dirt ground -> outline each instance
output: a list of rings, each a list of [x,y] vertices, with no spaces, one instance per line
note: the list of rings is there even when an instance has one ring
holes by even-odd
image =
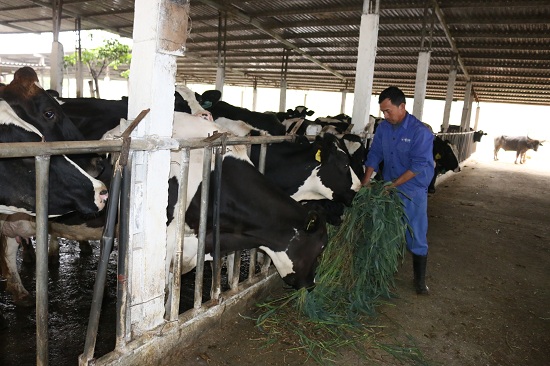
[[[359,357],[354,351],[348,350],[332,357],[336,365],[443,365],[447,366],[490,365],[547,365],[550,359],[550,199],[548,192],[550,178],[550,154],[538,151],[523,165],[513,165],[514,153],[500,153],[501,160],[495,162],[486,155],[477,159],[478,153],[465,163],[461,173],[449,173],[438,184],[436,193],[429,198],[429,239],[430,247],[427,280],[430,290],[430,296],[417,296],[412,289],[412,265],[409,255],[396,276],[396,298],[379,308],[379,314],[374,322],[377,341],[397,351],[392,354],[370,344],[364,346],[369,359]],[[231,325],[215,329],[197,341],[195,346],[180,350],[177,355],[167,356],[165,365],[312,365],[317,364],[285,339],[268,346],[265,335],[254,325],[254,321],[243,316]]]

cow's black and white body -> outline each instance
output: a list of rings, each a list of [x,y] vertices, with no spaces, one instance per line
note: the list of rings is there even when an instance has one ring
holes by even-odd
[[[64,113],[73,123],[86,140],[99,140],[105,132],[114,128],[120,124],[120,119],[127,119],[128,109],[128,103],[126,99],[122,100],[111,100],[91,98],[63,98],[58,100]]]
[[[28,214],[34,215],[36,211],[36,188],[35,163],[33,158],[2,158],[0,162],[0,228],[0,265],[3,275],[7,281],[6,290],[12,294],[16,303],[28,305],[32,305],[29,295],[22,284],[17,271],[16,260],[16,254],[21,238],[27,238],[35,235],[36,228],[32,218],[28,218]],[[50,159],[48,212],[50,216],[60,215],[75,211],[85,214],[95,214],[104,208],[107,197],[107,189],[102,182],[91,177],[76,164],[65,156],[52,156]],[[38,142],[44,140],[41,134],[35,127],[20,119],[5,101],[0,100],[0,143],[7,142]]]
[[[240,249],[260,248],[265,251],[271,258],[283,280],[296,288],[313,286],[315,262],[326,243],[327,237],[324,219],[313,212],[309,212],[283,192],[272,185],[252,164],[246,153],[245,146],[228,146],[223,161],[221,188],[222,196],[220,204],[220,241],[223,253]],[[198,150],[191,150],[190,172],[197,172],[189,176],[187,196],[186,223],[195,234],[185,238],[183,267],[190,271],[196,264],[197,235],[198,231],[201,176],[203,153]],[[204,137],[221,128],[217,125],[200,118],[181,113],[175,113],[173,138],[187,138]],[[207,253],[212,252],[212,207],[210,207],[206,240]],[[179,168],[179,164],[173,163],[170,180],[174,181]],[[172,237],[171,231],[176,227],[172,219],[168,227],[168,237]],[[175,248],[169,248],[168,255],[172,255]]]
[[[72,140],[83,140],[83,135],[66,116],[57,102],[39,86],[37,76],[32,68],[25,67],[18,70],[10,84],[0,87],[0,142],[30,142]],[[82,155],[68,157],[63,155],[50,158],[48,214],[53,217],[75,211],[85,214],[94,214],[103,209],[108,196],[105,184],[86,173],[81,166],[97,175],[104,169],[97,166],[97,156]],[[0,212],[4,214],[27,213],[34,216],[36,195],[35,163],[33,158],[18,158],[16,159],[0,159]],[[14,235],[13,245],[3,248],[3,260],[6,251],[15,253],[18,245]],[[5,267],[12,268],[3,264],[3,272],[7,272]],[[28,231],[21,229],[24,237]],[[2,222],[11,220],[6,217]],[[1,227],[4,232],[7,227]]]
[[[530,149],[537,151],[539,146],[543,146],[540,140],[532,139],[527,136],[510,136],[502,135],[494,138],[494,160],[498,160],[498,152],[501,148],[506,151],[516,151],[516,155],[515,164],[517,164],[518,157],[520,160],[520,164],[525,163],[526,159],[526,152]]]
[[[284,281],[295,288],[308,287],[313,286],[316,260],[326,244],[327,238],[325,219],[315,211],[309,211],[275,186],[254,167],[247,154],[245,145],[228,146],[223,158],[222,169],[220,213],[220,241],[222,253],[243,249],[260,248],[269,255]],[[186,221],[186,232],[193,233],[185,237],[184,250],[182,256],[182,273],[188,272],[196,266],[197,258],[200,197],[202,178],[203,154],[202,150],[191,150],[187,192]],[[179,182],[177,180],[180,164],[177,160],[177,154],[173,154],[173,160],[169,180],[169,193],[167,231],[167,279],[171,277],[170,267],[175,251],[176,223],[172,214],[178,210],[179,201],[177,195]],[[173,138],[187,139],[204,138],[216,131],[224,132],[220,126],[197,116],[175,112]],[[212,226],[212,199],[208,211],[206,243],[206,254],[211,253],[213,245]],[[107,135],[117,135],[118,131],[111,131]]]
[[[450,141],[441,139],[439,136],[434,136],[433,149],[433,153],[435,166],[434,171],[434,175],[430,183],[428,190],[429,193],[435,193],[435,183],[438,175],[446,173],[448,171],[452,171],[456,172],[460,171],[460,167],[458,159],[458,149]]]
[[[266,134],[275,136],[280,135],[285,135],[286,131],[285,127],[273,113],[266,113],[251,111],[245,108],[237,107],[220,100],[221,96],[220,92],[216,90],[211,90],[203,93],[199,98],[200,99],[199,104],[204,108],[211,113],[214,121],[221,117],[236,121],[242,121],[250,125],[255,129],[260,131]],[[188,104],[191,99],[187,99]]]
[[[333,134],[326,134],[322,137],[318,136],[312,144],[306,140],[299,142],[286,142],[268,145],[265,164],[265,174],[267,178],[297,201],[328,199],[350,205],[356,193],[360,189],[361,185],[359,178],[350,165],[350,156],[344,143]],[[252,146],[251,159],[257,166],[259,162],[260,146]]]
[[[103,209],[107,198],[107,190],[103,183],[93,178],[67,157],[63,156],[52,156],[50,160],[48,214],[53,215],[61,215],[75,210],[86,214],[95,213]],[[35,214],[36,189],[35,162],[33,158],[6,158],[0,160],[0,183],[2,188],[0,192],[0,212],[6,214],[21,212]],[[0,143],[11,142],[38,142],[43,141],[43,136],[35,127],[19,118],[5,101],[0,100]]]

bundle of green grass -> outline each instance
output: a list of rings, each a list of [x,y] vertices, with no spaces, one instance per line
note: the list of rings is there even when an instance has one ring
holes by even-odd
[[[265,311],[257,320],[257,325],[264,329],[268,328],[278,334],[290,332],[299,335],[299,348],[303,348],[313,357],[321,361],[324,355],[345,344],[349,345],[368,335],[364,331],[365,319],[374,314],[376,305],[382,300],[391,296],[391,291],[394,286],[394,276],[404,256],[405,248],[405,234],[408,229],[406,225],[402,201],[394,188],[389,188],[382,182],[372,182],[370,188],[362,188],[357,194],[351,207],[345,209],[342,225],[337,227],[329,226],[329,242],[323,253],[317,268],[316,285],[313,291],[301,290],[292,292],[281,298],[259,305]],[[281,330],[281,326],[286,327],[286,331]]]

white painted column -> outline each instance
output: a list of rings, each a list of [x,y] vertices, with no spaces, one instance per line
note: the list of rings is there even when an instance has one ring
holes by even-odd
[[[59,36],[62,11],[62,6],[63,4],[61,0],[51,0],[52,6],[53,32],[52,30],[53,38],[52,47],[50,57],[50,89],[56,90],[61,96],[62,94],[63,72],[64,68],[64,55],[63,46],[59,41]]]
[[[451,108],[453,100],[456,81],[457,72],[457,68],[456,63],[453,63],[450,69],[447,88],[443,119],[441,127],[441,132],[446,132],[448,128],[449,124]]]
[[[412,115],[422,121],[423,109],[426,93],[426,88],[428,76],[430,61],[431,51],[420,51],[417,65],[417,69],[415,85],[415,89],[413,109]]]
[[[170,151],[161,150],[148,152],[135,152],[131,161],[133,175],[132,184],[129,233],[130,270],[129,287],[130,298],[129,311],[133,334],[142,334],[164,322],[164,307],[166,240],[166,213],[169,169],[170,165]],[[176,55],[182,55],[186,37],[189,4],[181,4],[168,0],[135,0],[133,40],[129,95],[129,118],[134,119],[142,110],[150,108],[150,112],[133,133],[133,137],[156,135],[163,137],[170,137],[172,132],[176,66]]]
[[[472,88],[471,81],[468,81],[465,87],[464,102],[461,119],[461,130],[465,132],[466,126],[469,126],[469,110],[471,106],[471,90]]]
[[[281,112],[285,112],[286,110],[286,99],[287,83],[286,79],[282,79],[281,81],[280,90],[280,98],[279,111]]]
[[[253,87],[252,96],[252,111],[256,111],[257,105],[257,83],[255,82]]]
[[[352,116],[352,121],[353,125],[352,133],[359,133],[363,132],[369,121],[370,114],[370,106],[373,86],[374,70],[378,34],[379,22],[378,2],[374,10],[370,10],[370,4],[369,0],[364,0],[360,28],[360,32],[358,50],[358,59],[356,69],[356,74],[354,92],[354,100]]]
[[[50,87],[48,88],[58,91],[61,96],[62,94],[63,72],[64,61],[63,60],[64,53],[63,49],[63,45],[57,41],[53,41],[52,46],[50,60]]]
[[[479,116],[480,112],[480,107],[479,102],[476,108],[475,120],[473,129],[475,130],[473,131],[477,131],[478,129]]]
[[[347,90],[342,90],[341,95],[341,100],[340,113],[343,114],[345,113],[345,109],[347,93]]]
[[[225,68],[223,67],[217,67],[215,89],[221,92],[221,93],[223,97],[223,90],[225,79]]]
[[[471,124],[471,115],[473,107],[474,96],[472,95],[471,95],[468,108],[467,122],[466,122],[464,130],[468,132]]]
[[[77,48],[75,51],[77,54],[77,58],[75,66],[76,68],[75,72],[76,86],[76,98],[83,97],[84,84],[83,81],[83,63],[81,59],[82,54],[81,45],[81,21],[80,17],[75,20],[75,26],[77,34]]]

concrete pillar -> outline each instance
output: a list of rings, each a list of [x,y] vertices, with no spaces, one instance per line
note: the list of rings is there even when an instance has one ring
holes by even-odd
[[[218,67],[217,68],[215,89],[220,91],[223,98],[223,88],[225,80],[225,70],[224,66],[220,66]]]
[[[358,57],[356,69],[356,75],[354,91],[354,100],[352,116],[352,122],[354,126],[352,130],[353,133],[359,133],[363,132],[369,120],[370,114],[370,106],[373,87],[374,68],[378,35],[379,21],[379,13],[378,0],[373,10],[369,0],[364,0],[360,26],[360,32],[358,50]]]
[[[473,103],[474,99],[472,94],[469,101],[468,112],[466,123],[464,127],[464,131],[469,131],[471,123],[471,115],[473,107]]]
[[[470,98],[471,100],[472,90],[471,80],[466,83],[465,89],[463,109],[461,119],[461,130],[464,131],[466,130],[466,126],[469,126],[469,119],[468,119],[470,115],[469,112],[471,105]]]
[[[340,114],[344,114],[345,112],[346,99],[347,95],[347,90],[342,90],[341,95],[341,99]]]
[[[456,62],[453,62],[450,69],[447,88],[444,110],[443,120],[441,127],[441,132],[446,132],[448,128],[452,103],[453,102],[454,92],[456,82],[457,70],[457,66]]]
[[[417,69],[415,85],[415,89],[413,109],[412,115],[422,121],[423,109],[426,93],[426,88],[428,76],[430,61],[431,51],[420,51],[417,65]]]
[[[473,129],[475,130],[473,131],[477,131],[478,129],[479,116],[480,112],[480,107],[479,102],[476,108],[475,120]]]
[[[170,158],[170,151],[161,150],[146,152],[135,152],[131,161],[132,177],[129,235],[130,264],[129,293],[131,294],[129,308],[132,334],[142,334],[164,322],[166,235],[166,212]],[[178,3],[168,0],[136,0],[135,3],[131,70],[129,84],[129,118],[134,119],[142,110],[150,108],[150,112],[133,133],[131,137],[143,137],[149,135],[168,137],[172,136],[173,113],[176,69],[176,56],[182,56],[186,38],[189,3]]]
[[[83,79],[83,65],[81,55],[81,19],[77,18],[75,21],[75,26],[77,34],[77,40],[78,44],[76,52],[77,53],[76,70],[75,76],[76,82],[76,98],[83,97],[83,86],[84,88]]]
[[[63,71],[64,67],[64,55],[63,46],[59,41],[59,35],[62,11],[62,0],[53,0],[52,3],[53,17],[52,15],[53,23],[53,39],[50,57],[50,89],[56,90],[62,96]]]
[[[287,83],[286,79],[282,79],[281,81],[280,90],[280,98],[279,111],[282,112],[286,111],[286,97]]]
[[[252,111],[256,111],[257,105],[257,82],[258,81],[254,80],[253,89],[252,94],[253,92],[252,99]]]
[[[64,64],[63,57],[64,55],[63,46],[60,42],[54,41],[52,43],[52,47],[50,59],[50,89],[56,90],[61,96],[62,94],[63,70]]]

